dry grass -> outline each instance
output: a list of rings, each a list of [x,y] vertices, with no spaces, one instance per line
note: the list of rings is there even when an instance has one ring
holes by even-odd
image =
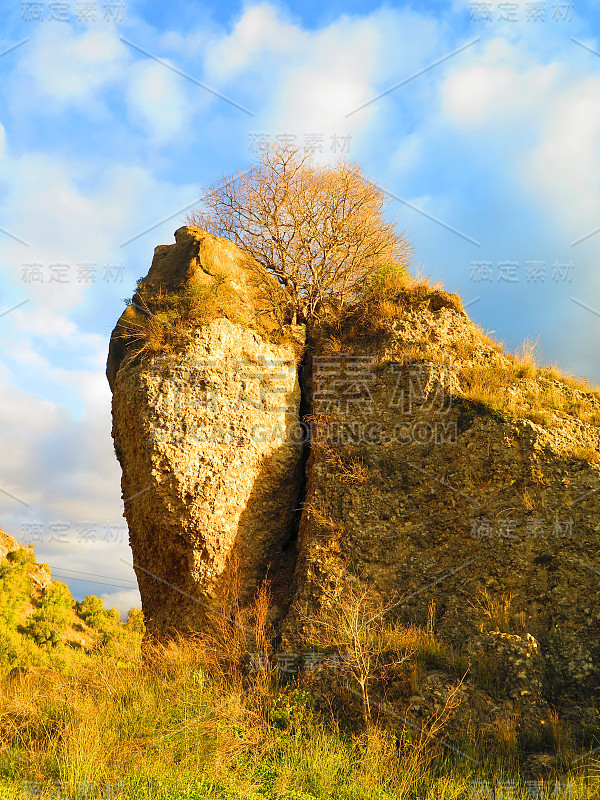
[[[126,345],[130,360],[144,360],[157,355],[169,355],[177,352],[189,341],[194,331],[216,319],[226,317],[237,324],[251,328],[273,344],[292,344],[298,363],[304,352],[304,346],[295,336],[290,326],[266,325],[266,318],[262,312],[254,311],[242,305],[238,294],[224,275],[213,275],[213,282],[209,284],[187,283],[177,291],[166,292],[160,287],[156,289],[149,286],[143,279],[138,282],[137,289],[126,312],[125,317],[118,325],[117,335]]]
[[[411,276],[405,268],[391,269],[383,273],[377,283],[375,291],[369,289],[360,300],[348,304],[333,318],[317,320],[314,329],[316,337],[324,343],[324,352],[333,353],[340,352],[355,342],[365,340],[375,341],[384,339],[392,333],[396,322],[402,319],[408,310],[420,307],[436,311],[447,306],[463,313],[462,302],[458,296],[445,291],[441,283],[432,284],[427,278]]]
[[[87,667],[67,676],[56,672],[0,679],[0,798],[18,797],[25,782],[35,781],[50,793],[53,780],[62,782],[62,796],[75,799],[84,784],[124,786],[123,797],[130,800],[252,797],[304,800],[377,800],[466,797],[472,780],[505,781],[516,768],[520,745],[517,714],[511,712],[500,718],[494,731],[494,765],[465,762],[460,752],[441,749],[443,741],[457,747],[455,738],[446,738],[447,725],[458,702],[454,692],[417,726],[407,724],[398,704],[387,705],[379,684],[404,669],[409,692],[419,691],[420,666],[426,653],[440,670],[442,644],[436,637],[435,604],[430,604],[426,626],[388,624],[376,598],[357,589],[341,592],[341,604],[318,619],[316,628],[327,633],[319,644],[351,645],[358,677],[370,674],[371,717],[354,725],[353,702],[359,706],[352,673],[332,675],[332,682],[314,672],[287,677],[271,668],[256,672],[243,665],[249,652],[273,652],[268,622],[269,592],[264,584],[249,608],[239,608],[234,580],[224,616],[213,632],[146,644],[144,660],[139,652],[96,656]],[[568,737],[557,715],[550,715],[549,726],[554,749],[569,756]],[[488,680],[490,692],[501,678],[491,664],[476,664],[479,682]],[[476,735],[467,750],[480,758]],[[2,795],[2,782],[10,787],[10,794]]]
[[[417,734],[405,727],[410,736],[399,751],[397,728],[370,720],[368,725],[342,734],[338,720],[314,713],[315,697],[293,680],[286,681],[272,668],[254,672],[243,665],[249,652],[272,652],[268,623],[269,591],[264,585],[249,608],[241,609],[237,604],[233,585],[227,614],[212,633],[147,642],[142,660],[139,651],[131,667],[119,667],[121,655],[91,660],[88,668],[68,677],[59,673],[0,681],[0,775],[6,776],[17,795],[25,782],[34,782],[50,791],[53,782],[60,781],[62,796],[76,798],[83,784],[97,787],[125,785],[126,798],[160,797],[169,800],[187,796],[185,787],[198,786],[197,798],[259,796],[274,800],[281,797],[325,798],[345,787],[342,797],[352,800],[408,797],[422,781],[435,787],[441,779],[447,786],[449,775],[440,776],[430,769],[438,752],[436,744],[455,701],[453,697]],[[402,649],[402,658],[409,657],[419,633],[394,627],[383,645]],[[373,609],[367,604],[364,608],[367,623]],[[280,725],[282,708],[286,725]],[[369,641],[377,648],[378,637]]]
[[[521,354],[507,356],[503,363],[481,366],[464,367],[460,372],[461,385],[463,396],[475,402],[483,403],[496,411],[516,417],[529,419],[537,424],[552,427],[560,424],[560,418],[574,417],[591,425],[600,426],[600,390],[593,389],[582,381],[560,375],[555,369],[537,367],[534,358],[535,343],[525,341]]]
[[[511,626],[510,611],[512,600],[512,593],[504,593],[497,599],[492,598],[488,595],[487,588],[479,589],[479,594],[474,603],[469,603],[483,619],[480,630],[499,631],[505,633],[511,633]]]
[[[347,486],[360,486],[366,484],[369,476],[367,467],[364,464],[360,457],[352,455],[352,451],[346,447],[343,451],[331,445],[324,438],[313,445],[319,456],[320,461],[327,465],[329,473],[337,478]],[[334,418],[328,415],[327,419],[329,422]],[[321,415],[321,421],[323,421],[323,415]]]
[[[517,755],[517,747],[519,723],[519,713],[506,713],[498,719],[495,725],[495,738],[496,744],[500,753],[511,760]]]

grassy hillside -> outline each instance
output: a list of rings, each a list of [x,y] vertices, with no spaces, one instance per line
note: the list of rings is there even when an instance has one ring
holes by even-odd
[[[143,619],[140,611],[132,610],[128,623],[121,623],[118,610],[105,610],[101,599],[90,595],[80,602],[74,601],[66,584],[52,580],[48,565],[38,564],[31,549],[19,548],[8,552],[0,562],[0,675],[33,667],[64,670],[84,662],[100,649],[110,651],[117,643],[126,642],[134,649],[139,646],[143,632]]]
[[[518,738],[516,722],[509,717],[496,727],[493,741],[474,730],[459,734],[452,728],[464,674],[471,668],[435,634],[434,608],[424,628],[362,618],[360,597],[354,613],[364,624],[330,630],[330,618],[313,619],[314,649],[291,661],[278,651],[268,624],[269,592],[262,587],[252,608],[217,619],[213,633],[162,643],[146,643],[142,659],[140,618],[135,616],[124,626],[93,597],[73,607],[68,618],[62,589],[59,603],[35,603],[36,612],[42,610],[31,632],[18,627],[19,658],[31,656],[46,667],[8,673],[6,656],[0,680],[0,800],[19,797],[124,798],[151,800],[262,798],[378,800],[494,797],[513,797],[594,798],[600,789],[594,758],[576,761],[580,752],[558,718],[554,719],[539,763],[550,765],[543,778],[524,771],[530,744]],[[421,726],[409,722],[399,706],[386,703],[386,687],[394,685],[401,695],[414,702],[430,670],[454,676],[455,692],[439,702]],[[18,577],[25,563],[18,553],[2,564],[9,579],[13,626],[18,617],[16,597],[25,600],[26,585]],[[95,640],[90,647],[72,647],[67,632],[78,627]],[[489,664],[475,665],[483,687],[495,681]],[[46,633],[46,624],[63,639],[36,641],[38,622]],[[599,741],[591,736],[588,751]],[[10,632],[5,614],[3,633]],[[365,705],[365,685],[369,700],[368,714]]]

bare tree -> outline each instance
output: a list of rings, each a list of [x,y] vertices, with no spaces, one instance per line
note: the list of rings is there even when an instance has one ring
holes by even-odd
[[[372,588],[343,580],[338,576],[334,580],[332,587],[322,583],[318,584],[323,594],[321,608],[315,613],[305,613],[301,615],[309,636],[324,645],[342,649],[346,654],[348,671],[358,685],[362,701],[364,722],[368,724],[371,719],[370,687],[378,670],[383,669],[395,669],[410,659],[416,650],[417,643],[414,630],[386,624],[385,617],[394,606],[384,607]]]
[[[289,146],[271,145],[261,150],[257,163],[245,172],[223,177],[204,193],[202,208],[192,212],[187,218],[190,223],[231,241],[247,252],[276,278],[288,297],[294,321],[312,321],[327,306],[340,310],[355,299],[364,296],[366,281],[380,270],[391,266],[406,268],[410,261],[411,248],[406,238],[396,232],[394,224],[385,219],[386,196],[384,191],[365,177],[359,165],[342,163],[332,166],[315,166],[309,153]]]

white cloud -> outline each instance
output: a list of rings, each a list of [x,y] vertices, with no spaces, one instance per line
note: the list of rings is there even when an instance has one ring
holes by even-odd
[[[534,196],[554,224],[558,224],[574,238],[596,224],[600,214],[600,187],[595,179],[600,167],[600,77],[587,75],[573,65],[564,49],[556,52],[552,63],[542,63],[526,51],[523,41],[512,44],[495,38],[468,65],[452,70],[440,88],[444,112],[456,127],[477,137],[480,146],[484,146],[481,136],[485,136],[490,147],[508,145],[511,154],[507,166],[524,196]]]
[[[540,142],[523,163],[526,179],[537,191],[540,201],[575,238],[585,235],[589,230],[598,226],[600,218],[600,186],[597,179],[600,169],[600,76],[590,76],[574,83],[557,96],[546,122]]]
[[[112,28],[99,27],[79,33],[69,25],[44,25],[39,27],[23,54],[22,63],[24,72],[30,77],[37,92],[52,98],[61,106],[93,99],[102,88],[123,78],[126,73],[125,66],[129,59],[125,47],[119,40],[116,31]]]
[[[4,347],[0,378],[0,447],[5,456],[0,474],[0,487],[26,502],[28,506],[0,491],[0,518],[4,527],[19,538],[25,523],[39,523],[45,528],[40,550],[48,546],[48,523],[59,520],[74,526],[82,520],[115,524],[123,522],[119,467],[111,445],[110,392],[104,373],[110,332],[122,308],[118,296],[131,292],[132,286],[102,283],[102,266],[108,262],[124,261],[135,276],[147,272],[157,236],[168,242],[178,221],[173,219],[125,249],[120,244],[191,201],[198,190],[161,181],[142,168],[116,165],[101,175],[94,162],[67,162],[41,153],[5,159],[6,227],[29,242],[28,248],[5,236],[0,239],[0,253],[4,266],[3,280],[8,291],[2,309],[26,299],[30,302],[0,319]],[[97,283],[89,285],[77,281],[74,269],[79,262],[93,262],[98,268]],[[43,283],[22,282],[23,263],[39,263],[45,270]],[[49,282],[48,267],[53,264],[68,264],[71,270],[67,284]],[[80,550],[89,559],[89,546],[74,542],[68,552],[59,547],[60,562],[74,558]],[[121,556],[129,554],[127,540],[119,544]],[[81,311],[85,308],[94,318],[86,320]]]
[[[454,123],[465,128],[492,123],[504,128],[526,123],[529,127],[534,113],[537,125],[545,115],[544,111],[553,94],[560,76],[560,66],[554,62],[545,66],[524,55],[520,45],[511,45],[503,39],[494,39],[487,43],[482,52],[469,59],[470,64],[452,70],[440,88],[444,111]]]
[[[122,619],[126,620],[129,610],[133,608],[141,609],[141,600],[139,590],[135,589],[125,590],[115,592],[102,594],[101,596],[104,602],[104,607],[107,609],[118,608]]]
[[[292,59],[309,39],[309,35],[296,26],[282,19],[278,9],[268,2],[246,7],[230,33],[217,38],[208,45],[206,64],[209,74],[216,79],[229,79],[259,62],[265,62],[268,56],[285,56]]]
[[[131,117],[134,121],[141,120],[153,139],[160,144],[179,136],[189,118],[191,111],[184,86],[186,79],[171,71],[164,65],[149,60],[134,64],[129,70],[127,86],[127,96]]]

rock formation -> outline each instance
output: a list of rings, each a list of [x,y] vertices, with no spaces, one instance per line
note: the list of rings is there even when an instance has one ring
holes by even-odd
[[[0,529],[0,562],[4,561],[8,554],[21,550],[24,550],[33,555],[33,545],[22,545],[13,537]],[[29,576],[38,589],[44,589],[51,581],[51,575],[46,565],[40,564],[33,560],[29,568]]]
[[[14,538],[0,529],[0,561],[4,559],[8,553],[21,549],[22,545]]]
[[[600,689],[600,608],[597,589],[600,566],[600,403],[599,396],[517,363],[480,332],[450,295],[433,291],[401,310],[390,334],[376,344],[360,336],[346,338],[343,356],[334,354],[323,337],[313,347],[310,387],[313,415],[317,417],[307,475],[307,494],[300,528],[292,607],[286,628],[292,637],[306,608],[316,603],[332,576],[353,573],[377,588],[385,604],[393,600],[408,618],[425,622],[429,601],[436,599],[439,625],[449,639],[458,645],[476,633],[503,600],[510,605],[508,614],[523,634],[529,633],[569,654],[565,667],[568,678],[589,689]],[[489,405],[469,398],[471,387],[480,382],[479,397],[489,393]],[[514,414],[501,412],[494,407],[507,403]],[[544,417],[541,425],[526,416]]]
[[[494,651],[501,666],[516,676],[505,708],[517,703],[532,725],[543,724],[548,707],[541,695],[542,674],[551,674],[555,689],[581,695],[600,691],[600,610],[597,587],[600,568],[600,395],[582,384],[509,355],[470,321],[458,297],[421,283],[398,290],[394,303],[382,302],[377,313],[315,324],[304,340],[304,328],[286,325],[286,315],[275,310],[278,288],[233,245],[189,226],[176,232],[176,244],[157,248],[151,269],[113,333],[107,371],[113,394],[113,437],[123,472],[122,486],[133,557],[150,632],[203,628],[222,603],[235,574],[241,577],[241,601],[249,599],[265,574],[274,581],[281,645],[300,651],[306,643],[304,624],[311,611],[327,604],[328,587],[337,580],[374,587],[382,603],[408,622],[424,623],[433,599],[439,633],[468,658]],[[182,332],[174,329],[172,347],[160,336],[148,347],[148,326],[141,347],[135,335],[154,314],[162,327],[168,320],[164,298],[198,285],[227,300]],[[300,418],[310,419],[311,445],[307,464]]]
[[[280,563],[282,548],[291,533],[298,494],[303,432],[299,425],[300,390],[295,359],[304,331],[278,345],[265,335],[277,325],[256,285],[256,269],[236,247],[194,228],[184,228],[176,232],[176,245],[157,248],[150,273],[118,324],[112,337],[107,372],[113,393],[113,438],[123,471],[122,486],[134,563],[149,631],[205,627],[218,611],[238,569],[241,600],[247,600],[269,568]],[[215,289],[215,299],[225,298],[222,307],[215,307],[215,316],[181,341],[168,323],[157,320],[178,343],[175,352],[163,352],[141,361],[127,357],[132,335],[152,312],[145,312],[144,297],[195,287]]]

